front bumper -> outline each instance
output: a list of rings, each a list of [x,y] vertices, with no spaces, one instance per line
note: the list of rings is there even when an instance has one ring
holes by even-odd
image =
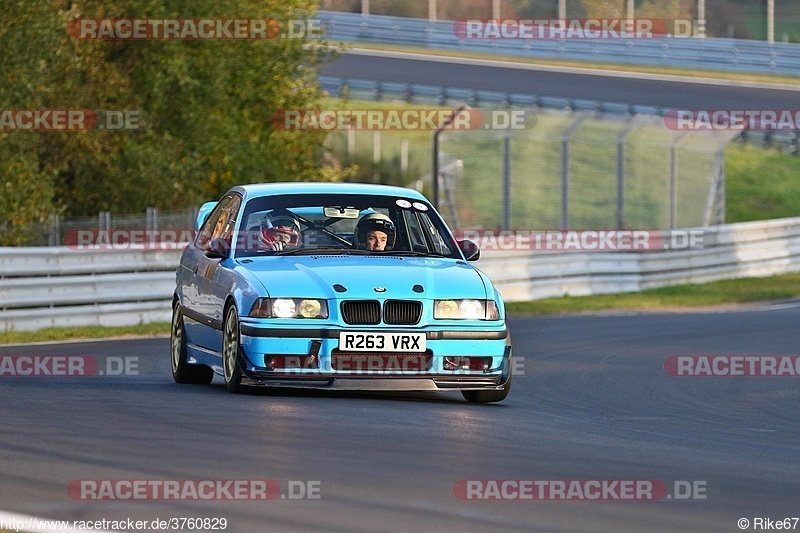
[[[330,327],[310,329],[294,328],[265,328],[243,323],[241,328],[242,356],[240,366],[247,385],[271,387],[285,387],[353,391],[428,391],[451,390],[502,390],[506,385],[511,375],[511,347],[505,325],[499,324],[482,330],[459,328],[379,329],[383,332],[426,332],[426,353],[430,361],[426,368],[411,370],[399,366],[389,369],[373,369],[345,370],[334,368],[332,355],[338,350],[339,333],[346,330],[340,327]],[[483,370],[445,370],[445,359],[451,357],[480,357],[492,362]],[[273,356],[308,358],[312,355],[313,365],[302,365],[298,368],[270,368],[268,363]]]

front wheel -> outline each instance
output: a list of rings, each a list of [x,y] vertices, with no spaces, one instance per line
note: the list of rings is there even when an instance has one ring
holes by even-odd
[[[171,365],[173,378],[176,383],[187,384],[208,384],[212,382],[214,374],[213,370],[207,366],[203,365],[192,365],[187,362],[187,356],[188,356],[182,311],[180,304],[176,302],[173,309],[171,332]]]
[[[506,363],[508,366],[508,378],[502,389],[493,391],[462,391],[462,394],[467,401],[471,403],[484,403],[499,402],[505,400],[509,393],[511,385],[512,375],[511,336],[509,331],[506,342],[509,352],[509,356]]]
[[[509,377],[502,389],[493,391],[462,391],[463,398],[471,403],[484,403],[499,402],[505,400],[509,393],[511,384],[511,372],[509,368]]]
[[[227,390],[232,393],[237,393],[242,392],[244,387],[241,385],[242,377],[242,373],[239,364],[240,331],[237,311],[235,305],[231,305],[227,308],[223,331],[223,344],[222,348],[223,366],[223,375]]]

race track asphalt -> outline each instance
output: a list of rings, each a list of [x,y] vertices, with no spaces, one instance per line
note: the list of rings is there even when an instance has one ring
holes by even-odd
[[[405,83],[424,84],[556,97],[596,100],[678,109],[723,109],[740,110],[783,109],[790,110],[797,109],[800,96],[798,90],[743,86],[732,86],[647,79],[634,75],[626,77],[568,72],[556,72],[515,68],[511,65],[489,66],[428,59],[410,59],[401,57],[365,55],[356,52],[344,54],[319,68],[322,75]]]
[[[0,377],[0,510],[61,519],[147,519],[196,516],[228,518],[228,532],[280,531],[737,531],[738,518],[800,516],[800,380],[796,377],[673,377],[664,372],[664,360],[671,355],[797,355],[798,307],[718,313],[540,317],[515,317],[510,320],[518,369],[509,399],[494,405],[467,405],[458,393],[401,395],[273,391],[229,395],[218,377],[211,386],[176,385],[169,374],[168,339],[133,339],[0,348],[0,355],[81,355],[95,358],[103,370],[111,358],[135,358],[138,375],[75,377]],[[320,499],[257,501],[84,501],[67,495],[69,481],[92,479],[257,479],[278,480],[285,495],[290,481],[319,481]],[[462,501],[452,491],[459,479],[553,479],[662,480],[671,492],[675,481],[698,482],[706,487],[706,499],[645,501]]]

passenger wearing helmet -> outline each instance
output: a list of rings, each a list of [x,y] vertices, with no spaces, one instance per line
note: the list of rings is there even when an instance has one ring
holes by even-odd
[[[371,213],[361,218],[356,227],[356,243],[358,248],[370,251],[383,251],[393,248],[395,241],[395,227],[393,222],[388,216],[378,213]]]
[[[299,246],[300,233],[300,226],[296,217],[289,211],[285,209],[276,209],[267,214],[262,221],[259,238],[262,249],[274,251],[282,251],[288,247],[295,247]]]

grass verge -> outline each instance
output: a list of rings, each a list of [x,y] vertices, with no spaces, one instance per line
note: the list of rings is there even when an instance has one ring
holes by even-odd
[[[534,314],[538,315],[563,314],[609,310],[640,310],[644,311],[675,310],[718,306],[729,304],[741,304],[800,298],[800,273],[761,278],[746,278],[720,281],[703,284],[668,287],[635,293],[553,298],[524,302],[506,302],[506,310],[512,314]]]
[[[60,328],[48,328],[36,331],[16,331],[0,332],[0,345],[39,342],[106,338],[115,337],[143,337],[170,334],[170,323],[153,323],[133,326],[111,327],[95,326]]]
[[[759,148],[754,146],[733,144],[726,149],[726,221],[737,222],[800,216],[800,182],[797,178],[800,173],[800,157],[784,154],[775,150]]]

